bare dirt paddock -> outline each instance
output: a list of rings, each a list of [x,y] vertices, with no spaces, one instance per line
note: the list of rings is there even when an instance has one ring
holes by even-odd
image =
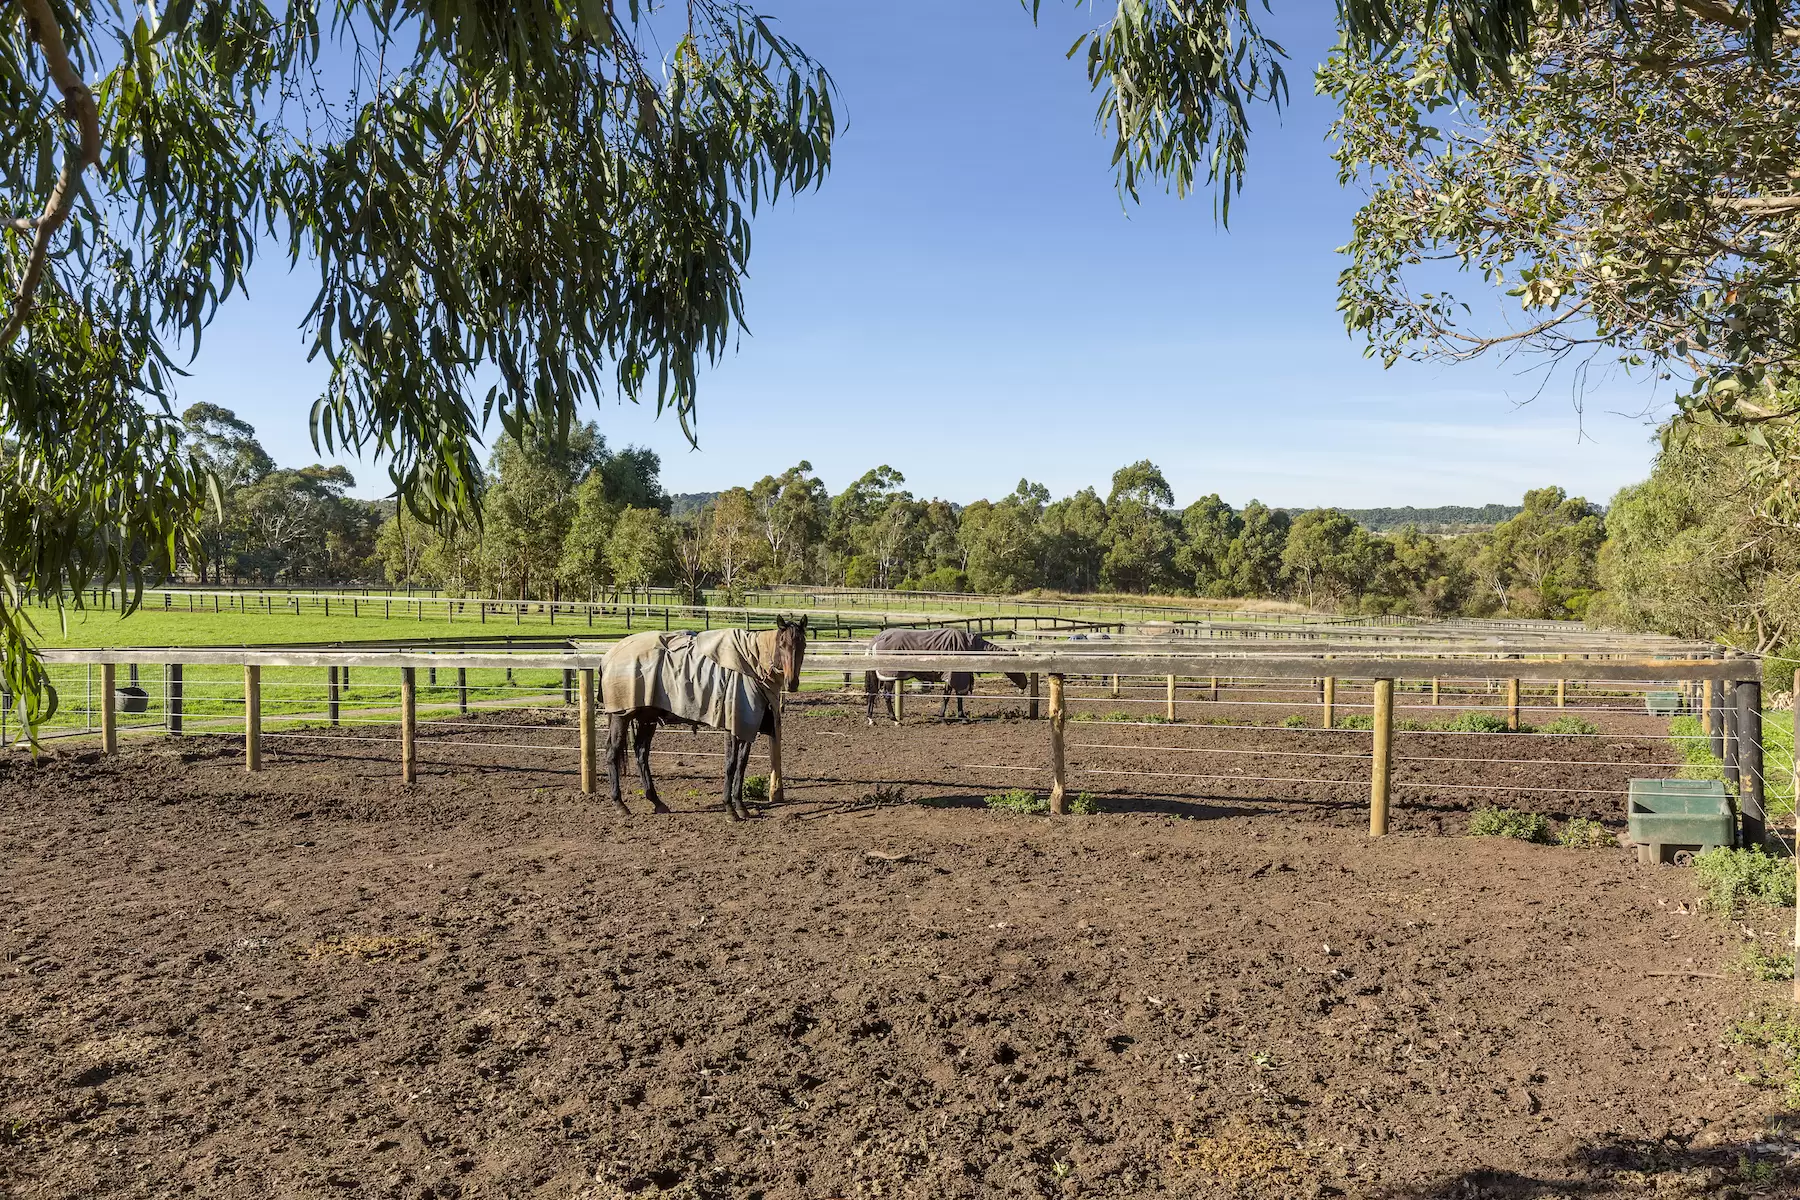
[[[0,1195],[779,1197],[1695,1197],[1800,1194],[1800,1174],[1775,1094],[1738,1081],[1746,1054],[1721,1042],[1757,985],[1711,977],[1741,944],[1729,925],[1688,914],[1689,875],[1625,856],[1453,837],[1480,792],[1400,792],[1393,838],[1369,842],[1359,764],[1342,759],[1344,785],[1173,786],[1214,733],[1070,724],[1070,741],[1148,748],[1080,750],[1077,763],[1163,774],[1093,777],[1118,813],[1056,821],[987,813],[977,798],[1013,781],[988,767],[1041,764],[1044,726],[1010,720],[869,730],[842,712],[789,721],[790,802],[738,827],[716,810],[717,736],[665,732],[658,766],[675,815],[621,819],[574,787],[571,729],[561,713],[481,718],[480,746],[452,746],[454,723],[424,727],[419,784],[401,787],[394,748],[363,727],[336,738],[270,739],[266,772],[249,777],[226,739],[129,743],[122,757],[0,762]],[[1601,740],[1599,756],[1640,763],[1670,756],[1664,743]],[[895,781],[948,807],[864,803],[872,784]],[[1292,746],[1305,731],[1268,731],[1263,746]],[[1420,734],[1409,754],[1450,739]]]

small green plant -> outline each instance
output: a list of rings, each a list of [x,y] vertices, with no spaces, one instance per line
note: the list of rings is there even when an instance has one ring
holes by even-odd
[[[1368,714],[1352,714],[1337,720],[1337,728],[1351,730],[1373,730],[1373,717]]]
[[[1441,726],[1445,730],[1451,732],[1478,733],[1503,733],[1510,732],[1505,718],[1482,712],[1470,711],[1462,714]]]
[[[1103,811],[1100,800],[1091,793],[1083,792],[1074,796],[1069,804],[1069,811],[1076,815],[1096,815]]]
[[[1559,845],[1570,848],[1600,850],[1617,848],[1618,842],[1600,821],[1583,817],[1575,817],[1566,822],[1556,839]]]
[[[1399,719],[1394,722],[1393,728],[1397,731],[1412,732],[1419,732],[1432,730],[1438,727],[1428,722],[1411,719]]]
[[[1795,956],[1792,952],[1784,953],[1771,952],[1758,945],[1751,945],[1729,965],[1731,969],[1757,980],[1768,982],[1792,980],[1795,974]]]
[[[1002,793],[986,796],[984,802],[990,810],[1029,815],[1044,814],[1048,812],[1048,800],[1035,792],[1025,789],[1011,789]]]
[[[908,802],[908,794],[902,786],[891,784],[883,784],[877,786],[862,797],[862,803],[873,805],[889,805],[904,804]]]
[[[1559,735],[1590,735],[1598,733],[1597,725],[1575,716],[1566,715],[1557,718],[1539,727],[1536,732]]]
[[[1484,808],[1475,811],[1471,816],[1468,828],[1469,835],[1507,838],[1541,844],[1554,841],[1550,821],[1544,815],[1505,808]]]
[[[1735,916],[1752,905],[1793,907],[1796,896],[1795,870],[1791,860],[1771,857],[1758,848],[1742,849],[1719,847],[1701,854],[1694,860],[1695,880],[1700,890],[1702,907],[1727,916]]]
[[[769,794],[769,777],[765,775],[754,775],[746,778],[743,784],[743,795],[746,803],[763,803],[767,801]]]
[[[1280,725],[1285,728],[1302,728],[1306,727],[1308,723],[1306,718],[1300,714],[1290,714],[1281,720]]]
[[[1739,1076],[1747,1082],[1781,1089],[1785,1108],[1800,1109],[1800,1022],[1789,1012],[1771,1009],[1741,1019],[1728,1029],[1726,1043],[1764,1051],[1763,1070],[1754,1076]]]

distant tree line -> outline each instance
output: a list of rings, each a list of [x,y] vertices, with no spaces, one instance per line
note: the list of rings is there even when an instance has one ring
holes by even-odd
[[[508,597],[583,597],[648,586],[677,586],[696,598],[710,588],[731,597],[755,586],[802,584],[1010,594],[1037,590],[1289,599],[1320,607],[1369,613],[1582,615],[1595,587],[1595,559],[1605,531],[1597,508],[1554,487],[1533,492],[1494,528],[1454,537],[1438,537],[1410,528],[1379,535],[1334,508],[1288,513],[1255,501],[1237,510],[1213,494],[1179,509],[1164,473],[1148,460],[1121,467],[1104,496],[1091,487],[1054,501],[1045,486],[1025,480],[1003,498],[961,505],[913,496],[899,470],[879,465],[833,496],[805,461],[746,486],[671,498],[660,485],[658,457],[644,449],[609,451],[596,428],[578,426],[565,446],[504,441],[493,454],[482,486],[482,530],[446,538],[400,511],[377,534],[377,553],[390,581]]]
[[[354,479],[341,467],[277,468],[251,428],[227,409],[203,403],[183,414],[188,445],[219,483],[220,506],[207,512],[203,551],[187,568],[198,582],[285,584],[384,582],[507,598],[587,598],[652,586],[677,586],[696,599],[710,589],[732,597],[758,585],[803,584],[1011,594],[1038,590],[1283,599],[1345,612],[1580,617],[1595,594],[1605,528],[1598,508],[1555,487],[1534,490],[1489,529],[1443,536],[1409,526],[1381,534],[1355,518],[1371,510],[1279,510],[1254,500],[1238,509],[1211,494],[1179,509],[1165,474],[1147,459],[1118,469],[1105,495],[1090,487],[1054,500],[1045,486],[1024,480],[1007,496],[961,505],[913,496],[899,470],[879,465],[833,496],[805,461],[745,486],[672,498],[661,485],[659,456],[643,447],[610,448],[594,424],[576,425],[566,439],[503,440],[492,450],[479,484],[481,524],[447,535],[390,502],[349,498]],[[1502,506],[1451,512],[1486,517]]]

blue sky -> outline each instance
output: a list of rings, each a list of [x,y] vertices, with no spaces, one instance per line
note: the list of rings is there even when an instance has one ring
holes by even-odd
[[[1502,363],[1378,366],[1345,334],[1335,311],[1335,279],[1358,196],[1339,189],[1324,137],[1332,108],[1312,95],[1311,74],[1332,41],[1332,6],[1324,0],[1277,4],[1269,27],[1289,50],[1293,106],[1259,114],[1246,189],[1234,200],[1229,230],[1217,226],[1210,198],[1148,195],[1139,207],[1120,204],[1082,67],[1063,53],[1093,13],[1046,0],[1043,26],[1035,28],[1015,0],[762,0],[762,7],[835,75],[842,128],[832,172],[821,190],[765,210],[758,220],[746,296],[750,329],[702,385],[696,451],[673,421],[610,399],[594,413],[610,442],[657,448],[671,491],[718,490],[808,459],[833,492],[879,462],[899,468],[913,492],[964,502],[1008,492],[1021,476],[1045,483],[1055,495],[1106,484],[1115,467],[1146,457],[1163,467],[1182,505],[1205,493],[1289,506],[1514,503],[1525,488],[1555,483],[1600,502],[1648,471],[1657,397],[1646,383],[1616,378],[1590,390],[1579,418],[1564,380],[1539,393],[1538,377]],[[306,265],[291,277],[274,254],[252,275],[252,294],[219,314],[179,400],[218,402],[252,422],[279,463],[314,462],[306,418],[323,380],[297,329],[314,287]],[[382,466],[346,460],[366,497],[388,491]]]

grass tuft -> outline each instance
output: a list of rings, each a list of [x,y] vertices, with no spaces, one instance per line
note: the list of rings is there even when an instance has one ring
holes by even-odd
[[[1783,953],[1770,952],[1759,945],[1751,945],[1729,965],[1731,970],[1765,982],[1787,981],[1795,978],[1795,956],[1793,952]]]
[[[1758,848],[1744,849],[1721,847],[1701,853],[1694,861],[1695,880],[1700,890],[1702,908],[1733,918],[1751,906],[1793,907],[1796,899],[1796,880],[1793,860],[1771,857]]]
[[[1566,822],[1557,836],[1557,844],[1568,848],[1594,850],[1617,849],[1618,840],[1601,822],[1589,818],[1575,817]]]
[[[986,796],[983,801],[990,810],[1027,815],[1036,815],[1045,814],[1049,812],[1048,800],[1036,792],[1025,789],[1011,789],[1004,792]]]
[[[746,777],[743,786],[744,799],[746,803],[765,803],[769,796],[769,776],[760,774]]]
[[[1800,1109],[1800,1019],[1785,1009],[1768,1009],[1739,1020],[1727,1031],[1726,1040],[1728,1044],[1764,1051],[1760,1072],[1751,1076],[1740,1076],[1745,1082],[1780,1089],[1785,1108]]]
[[[1099,799],[1091,793],[1083,792],[1074,796],[1069,803],[1069,812],[1076,815],[1096,815],[1102,812],[1103,808]]]
[[[1565,715],[1538,727],[1537,732],[1548,734],[1571,735],[1590,735],[1598,733],[1598,727],[1591,722],[1571,715]]]
[[[1505,718],[1488,713],[1473,711],[1461,713],[1457,718],[1444,723],[1441,728],[1450,732],[1481,733],[1511,733]]]
[[[1544,815],[1503,808],[1492,807],[1479,809],[1472,814],[1468,828],[1469,836],[1503,837],[1538,844],[1550,844],[1554,839],[1550,821]]]

